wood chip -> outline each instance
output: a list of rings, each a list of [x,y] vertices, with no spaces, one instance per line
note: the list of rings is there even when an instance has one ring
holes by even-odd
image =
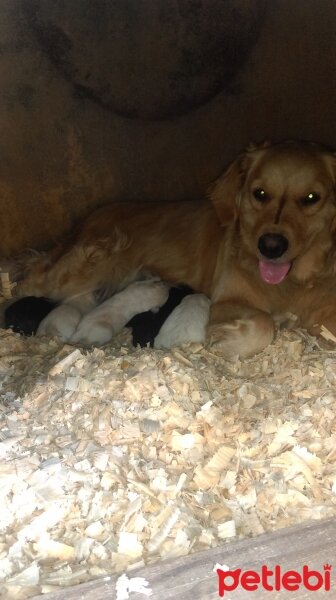
[[[336,516],[336,352],[294,326],[292,330],[280,330],[272,346],[253,359],[229,363],[199,345],[165,351],[131,348],[129,332],[125,330],[103,349],[82,350],[40,338],[23,338],[9,331],[0,331],[0,582],[9,599],[19,600],[105,575],[125,571],[130,567],[213,547],[237,537],[256,535],[309,520]]]

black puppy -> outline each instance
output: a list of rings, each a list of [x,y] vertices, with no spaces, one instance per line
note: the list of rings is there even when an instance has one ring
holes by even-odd
[[[192,294],[193,290],[187,285],[170,288],[168,299],[164,305],[156,313],[149,311],[139,314],[132,318],[125,326],[132,328],[132,337],[133,345],[144,347],[149,343],[152,348],[154,344],[154,340],[168,316],[186,295]],[[41,322],[52,310],[58,306],[58,303],[49,299],[42,297],[29,296],[18,300],[8,307],[5,311],[5,327],[10,328],[15,332],[28,336],[35,335]]]
[[[180,285],[180,286],[170,288],[168,299],[164,305],[157,312],[147,311],[134,316],[125,326],[132,328],[132,341],[135,348],[138,344],[142,347],[146,347],[148,343],[153,347],[155,338],[158,334],[163,324],[168,317],[177,305],[179,305],[183,298],[187,295],[194,293],[194,291],[188,285]]]
[[[41,321],[59,304],[51,300],[43,297],[30,296],[18,300],[8,307],[5,311],[5,327],[10,328],[15,332],[28,336],[35,335]]]

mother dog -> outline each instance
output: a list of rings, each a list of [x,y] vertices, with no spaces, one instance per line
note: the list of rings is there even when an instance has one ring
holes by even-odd
[[[144,272],[149,272],[171,283],[183,282],[210,297],[212,302],[207,336],[227,358],[234,356],[247,357],[260,351],[272,341],[274,333],[273,314],[289,311],[298,316],[298,324],[313,334],[318,334],[323,324],[336,336],[336,283],[334,263],[336,219],[336,157],[327,149],[315,143],[290,141],[271,145],[267,144],[250,148],[239,156],[219,178],[208,192],[211,201],[167,203],[113,203],[94,212],[67,244],[53,251],[30,271],[18,287],[19,296],[41,295],[60,300],[72,298],[74,303],[79,295],[109,284],[116,290],[121,289]]]

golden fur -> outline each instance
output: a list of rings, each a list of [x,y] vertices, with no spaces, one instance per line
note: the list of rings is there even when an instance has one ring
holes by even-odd
[[[19,286],[19,295],[42,295],[58,299],[66,299],[108,284],[120,290],[144,270],[172,283],[184,282],[211,298],[212,302],[207,336],[228,358],[235,355],[248,356],[260,351],[272,341],[274,333],[273,315],[288,311],[298,315],[299,324],[315,335],[323,324],[336,336],[334,254],[334,232],[336,224],[335,157],[329,150],[309,142],[286,142],[250,148],[235,160],[209,190],[210,201],[169,203],[114,203],[95,212],[84,222],[67,247],[58,248],[32,270]],[[272,270],[275,263],[292,265],[287,275],[279,284],[265,283],[260,274],[258,240],[265,234],[279,234],[288,240],[288,249],[280,258],[270,261]],[[266,201],[255,199],[256,190],[263,190]]]

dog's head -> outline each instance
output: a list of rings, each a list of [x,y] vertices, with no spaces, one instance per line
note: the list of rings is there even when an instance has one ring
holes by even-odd
[[[302,282],[308,280],[323,268],[326,256],[335,242],[336,216],[336,156],[326,148],[314,143],[289,141],[272,145],[264,144],[258,147],[251,147],[229,166],[210,189],[210,197],[219,218],[223,225],[237,221],[239,226],[241,250],[258,264],[261,278],[267,283],[278,284],[287,277]]]

